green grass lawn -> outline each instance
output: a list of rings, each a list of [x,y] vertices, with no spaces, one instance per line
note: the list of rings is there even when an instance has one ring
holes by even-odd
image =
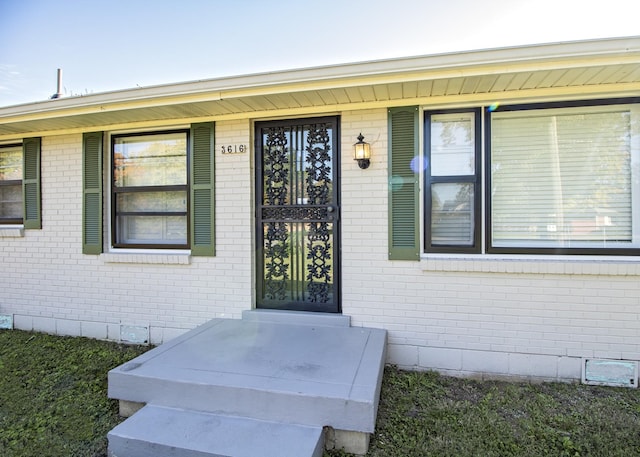
[[[372,439],[368,457],[395,456],[410,457],[435,456],[502,456],[600,456],[604,457],[625,456],[640,456],[640,391],[633,389],[587,386],[575,384],[550,383],[538,384],[466,380],[442,376],[432,372],[405,372],[389,367],[385,372],[376,432]],[[345,455],[338,452],[329,455],[333,456]]]
[[[0,330],[0,457],[68,457],[72,456],[103,457],[107,455],[106,433],[120,422],[117,402],[107,399],[107,371],[131,359],[149,348],[129,346],[83,338],[58,337],[28,332]]]
[[[385,372],[376,432],[371,441],[368,457],[467,456],[604,456],[640,456],[640,390],[597,387],[570,384],[538,384],[474,381],[441,376],[432,372],[405,372],[389,367]],[[106,456],[106,433],[122,420],[117,415],[117,402],[107,399],[107,371],[145,351],[145,347],[127,346],[81,338],[68,338],[16,331],[0,330],[0,457]],[[344,453],[331,451],[325,457],[344,457]]]

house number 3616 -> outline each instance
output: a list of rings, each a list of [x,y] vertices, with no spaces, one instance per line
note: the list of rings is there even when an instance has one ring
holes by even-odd
[[[235,145],[224,145],[220,146],[221,148],[221,153],[224,154],[235,154],[244,153],[248,151],[248,147],[247,146],[242,144],[238,145],[237,144]]]

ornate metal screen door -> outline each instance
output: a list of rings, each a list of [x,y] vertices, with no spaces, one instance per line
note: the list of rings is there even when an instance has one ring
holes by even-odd
[[[256,123],[256,156],[257,256],[257,306],[263,308],[326,312],[340,312],[339,291],[339,244],[338,117]]]

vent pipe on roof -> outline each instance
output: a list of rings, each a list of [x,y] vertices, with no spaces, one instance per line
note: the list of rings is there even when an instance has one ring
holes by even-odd
[[[57,92],[51,96],[51,99],[57,99],[61,97],[62,97],[62,69],[58,68],[57,71]]]

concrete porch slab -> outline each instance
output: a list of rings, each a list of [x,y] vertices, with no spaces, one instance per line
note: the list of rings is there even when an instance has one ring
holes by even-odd
[[[386,348],[386,331],[378,329],[328,325],[324,319],[319,319],[319,325],[312,325],[311,316],[305,316],[303,324],[289,318],[278,319],[274,316],[246,316],[240,320],[213,320],[109,372],[109,397],[134,402],[278,422],[314,426],[328,426],[341,430],[370,433],[374,431]]]

